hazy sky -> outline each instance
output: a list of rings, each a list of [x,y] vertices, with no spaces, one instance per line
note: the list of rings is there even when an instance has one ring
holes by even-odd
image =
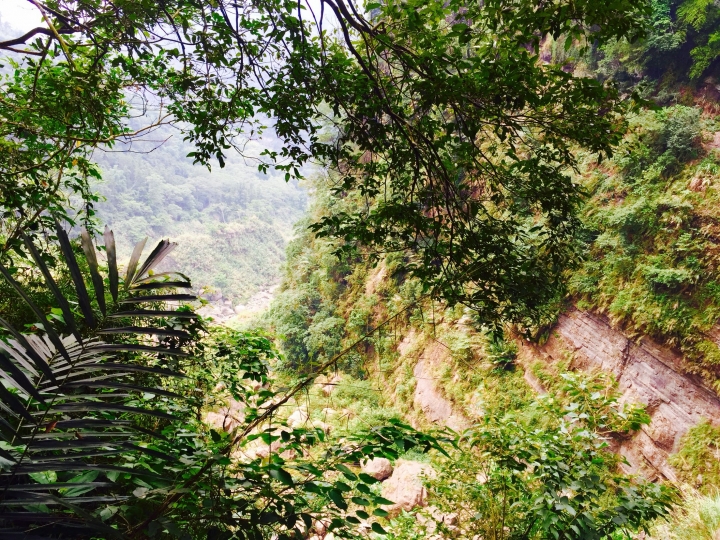
[[[42,19],[37,9],[26,0],[0,0],[0,21],[4,22],[20,32],[25,32],[37,26],[44,26]],[[327,27],[333,28],[337,25],[333,15],[326,10],[325,17]],[[309,0],[309,4],[318,16],[320,12],[319,6],[320,4],[319,0]]]
[[[37,9],[26,0],[0,0],[0,19],[1,21],[22,32],[27,31],[35,27],[42,25],[42,19]]]

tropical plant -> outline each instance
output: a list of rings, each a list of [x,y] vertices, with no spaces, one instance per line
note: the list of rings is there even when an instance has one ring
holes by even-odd
[[[141,264],[144,241],[137,244],[122,280],[117,264],[113,232],[104,231],[107,272],[102,270],[91,235],[83,230],[80,256],[60,225],[56,230],[60,253],[76,287],[76,299],[61,292],[43,254],[27,236],[26,247],[56,299],[59,313],[46,314],[33,301],[7,267],[0,264],[0,272],[36,316],[33,333],[21,332],[1,317],[0,352],[0,532],[4,538],[238,538],[295,538],[321,519],[329,528],[350,533],[362,521],[381,534],[381,524],[367,520],[374,511],[375,519],[386,515],[379,505],[390,503],[370,490],[374,478],[351,471],[353,464],[375,456],[395,457],[413,447],[442,450],[436,440],[396,421],[347,437],[343,446],[327,440],[324,431],[311,425],[292,428],[282,419],[281,407],[315,380],[314,372],[289,391],[279,393],[270,385],[268,361],[276,357],[268,339],[214,329],[202,340],[203,325],[189,307],[168,308],[168,304],[194,300],[194,295],[176,292],[191,285],[181,273],[153,271],[176,245],[162,240]],[[232,431],[213,430],[202,421],[203,414],[223,400],[232,400],[241,415]]]
[[[60,290],[42,254],[27,236],[25,245],[55,297],[60,314],[52,320],[38,308],[6,266],[0,265],[0,273],[36,315],[37,334],[22,333],[0,317],[3,332],[0,344],[0,406],[4,412],[1,424],[2,490],[0,519],[6,527],[29,525],[45,532],[49,523],[52,531],[79,534],[87,526],[116,537],[118,532],[102,524],[101,517],[92,518],[77,505],[119,502],[129,498],[110,488],[112,482],[96,480],[100,474],[115,482],[120,476],[160,480],[163,471],[132,467],[133,455],[144,454],[168,465],[179,458],[170,448],[158,449],[146,441],[148,433],[159,433],[174,417],[164,406],[151,406],[151,400],[136,399],[146,393],[176,400],[181,396],[163,387],[162,381],[170,377],[183,377],[174,358],[189,355],[182,347],[194,338],[196,314],[186,309],[157,309],[162,303],[192,300],[195,296],[173,292],[191,287],[185,277],[171,273],[153,274],[153,269],[175,246],[162,240],[141,265],[139,261],[145,242],[137,244],[123,280],[119,277],[113,232],[106,228],[104,238],[109,270],[106,279],[101,276],[95,247],[87,231],[82,234],[82,246],[92,282],[91,295],[67,233],[58,225],[57,234],[60,250],[76,287],[78,315]],[[70,513],[64,524],[57,513],[47,513],[51,505]],[[120,309],[146,304],[148,309]],[[67,336],[60,333],[58,327],[68,331]],[[109,326],[117,320],[121,326]]]

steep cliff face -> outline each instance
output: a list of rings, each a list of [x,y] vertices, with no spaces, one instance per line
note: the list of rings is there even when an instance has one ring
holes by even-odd
[[[667,460],[680,450],[683,436],[692,428],[705,419],[720,427],[720,397],[704,384],[701,378],[685,373],[682,356],[648,338],[631,339],[615,327],[603,316],[572,308],[560,317],[547,342],[543,346],[521,341],[518,359],[525,372],[525,380],[535,393],[544,393],[545,389],[533,372],[535,366],[563,363],[565,369],[611,373],[616,378],[623,402],[644,404],[652,421],[628,438],[619,438],[613,442],[613,449],[626,458],[627,464],[621,465],[625,472],[642,475],[650,479],[678,480],[676,472]],[[450,398],[452,382],[441,376],[443,367],[452,361],[452,351],[442,343],[443,329],[439,333],[439,338],[426,339],[414,330],[409,330],[397,346],[399,362],[410,366],[412,374],[409,383],[414,390],[407,396],[411,417],[461,430],[482,418],[482,409],[472,405],[472,398],[462,402]],[[472,334],[472,330],[463,326],[463,331]]]
[[[668,463],[668,457],[679,450],[681,437],[704,418],[720,426],[720,400],[715,393],[704,385],[700,378],[687,374],[683,369],[683,357],[645,337],[640,340],[631,340],[620,331],[612,327],[605,317],[574,309],[561,316],[548,341],[542,347],[524,343],[521,359],[526,366],[539,359],[546,362],[570,361],[570,368],[586,370],[602,370],[615,376],[625,400],[645,404],[652,421],[630,438],[617,441],[617,451],[627,458],[629,465],[624,467],[630,472],[676,480],[676,473]]]

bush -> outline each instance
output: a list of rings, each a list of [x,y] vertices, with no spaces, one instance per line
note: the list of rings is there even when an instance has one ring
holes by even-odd
[[[720,428],[714,426],[707,420],[703,420],[687,432],[681,440],[681,450],[669,458],[669,462],[678,472],[679,477],[685,482],[699,488],[705,493],[713,493],[720,489]]]

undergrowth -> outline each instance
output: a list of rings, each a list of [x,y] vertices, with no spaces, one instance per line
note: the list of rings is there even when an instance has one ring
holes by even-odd
[[[599,310],[634,335],[648,334],[681,351],[687,359],[687,371],[699,374],[719,391],[720,350],[708,335],[720,317],[720,221],[717,216],[720,188],[714,180],[720,170],[720,158],[714,150],[705,150],[702,145],[703,133],[716,130],[715,121],[701,118],[699,109],[678,105],[655,111],[643,111],[630,120],[630,132],[611,162],[599,165],[588,158],[583,181],[591,196],[584,216],[587,259],[580,269],[569,276],[569,288],[580,308]]]
[[[703,494],[716,493],[720,488],[720,428],[714,426],[707,420],[703,420],[684,435],[680,443],[680,450],[671,456],[670,463],[676,470],[680,480],[699,489]]]

